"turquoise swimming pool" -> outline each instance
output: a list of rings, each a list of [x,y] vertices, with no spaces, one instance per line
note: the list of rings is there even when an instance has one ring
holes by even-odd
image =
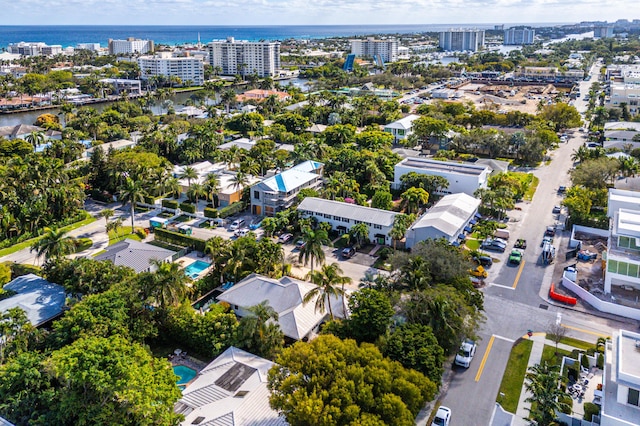
[[[197,375],[196,371],[188,367],[181,365],[173,366],[174,375],[178,376],[176,381],[177,385],[183,385],[191,381]]]
[[[198,260],[188,265],[185,269],[185,274],[191,278],[194,279],[198,278],[201,273],[208,268],[212,264],[199,260]]]

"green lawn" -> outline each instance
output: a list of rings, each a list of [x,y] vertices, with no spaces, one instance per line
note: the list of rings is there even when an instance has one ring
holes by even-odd
[[[543,351],[540,363],[546,362],[552,365],[560,365],[562,361],[562,356],[570,356],[571,352],[559,348],[557,352],[559,355],[555,355],[556,349],[555,351],[555,346],[551,345],[544,345]]]
[[[75,253],[77,253],[85,250],[91,247],[93,243],[93,241],[89,238],[79,238],[77,241],[77,245],[75,251]]]
[[[132,232],[132,226],[121,226],[117,231],[117,233],[112,230],[108,232],[109,238],[109,245],[115,244],[128,238],[137,241],[143,240],[136,234]]]
[[[470,250],[472,251],[476,251],[479,250],[481,243],[481,241],[476,239],[467,239],[465,242],[466,247]]]
[[[531,350],[534,342],[530,340],[521,340],[513,346],[501,383],[498,396],[496,400],[500,403],[504,410],[512,413],[516,413],[517,408],[524,381],[524,379]]]
[[[594,349],[596,345],[595,342],[593,343],[588,342],[573,338],[569,337],[563,337],[560,342],[560,343],[568,345],[578,349],[584,350],[585,351],[590,349]]]
[[[526,192],[524,196],[524,200],[531,201],[537,189],[537,187],[539,183],[539,178],[532,175],[532,179],[529,187]]]
[[[39,236],[22,242],[6,248],[0,250],[0,257],[8,255],[14,253],[23,249],[31,247],[35,243],[43,237]],[[97,220],[93,216],[70,225],[68,225],[62,228],[60,228],[66,232],[82,227]]]

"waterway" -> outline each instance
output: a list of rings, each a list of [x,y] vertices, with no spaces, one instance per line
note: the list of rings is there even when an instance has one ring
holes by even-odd
[[[47,113],[59,115],[59,108],[53,108],[51,109],[21,112],[10,114],[0,114],[0,126],[13,126],[21,124],[33,125],[39,115]],[[294,79],[284,80],[278,82],[283,86],[290,84],[301,89],[303,92],[309,92],[309,81],[305,79],[295,78]],[[175,93],[170,99],[173,103],[174,109],[180,109],[194,92]],[[156,105],[151,108],[153,114],[158,115],[166,113],[166,108],[160,105]],[[95,108],[98,112],[102,112],[111,102],[92,104],[91,107]]]

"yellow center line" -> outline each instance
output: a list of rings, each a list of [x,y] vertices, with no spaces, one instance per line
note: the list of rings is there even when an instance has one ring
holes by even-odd
[[[496,337],[492,335],[489,341],[484,355],[481,362],[477,373],[475,379],[476,382],[478,382],[482,374],[485,365],[487,360],[494,341]]]
[[[565,324],[561,324],[563,327],[574,330],[593,335],[607,338],[611,336],[608,334],[596,332],[576,327],[570,326]]]
[[[517,286],[525,264],[525,260],[523,259],[522,258],[521,264],[513,284],[512,288],[515,289]]]

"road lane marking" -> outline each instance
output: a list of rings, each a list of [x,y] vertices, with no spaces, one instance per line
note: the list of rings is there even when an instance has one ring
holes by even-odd
[[[516,289],[519,280],[522,273],[523,268],[526,262],[523,258],[519,269],[513,284],[512,288],[515,289]]]
[[[497,339],[503,340],[511,343],[515,343],[515,341],[516,340],[505,337],[496,335],[491,336],[494,337]]]
[[[475,378],[475,382],[478,382],[481,376],[489,354],[496,336],[492,335],[487,345],[487,347],[484,355],[481,362],[477,373]]]
[[[514,287],[510,286],[503,285],[494,283],[490,283],[488,286],[490,287],[491,286],[499,287],[511,290],[514,290]]]
[[[608,334],[596,332],[576,327],[567,325],[566,324],[562,324],[560,325],[566,328],[578,331],[597,336],[607,338],[611,336]]]

